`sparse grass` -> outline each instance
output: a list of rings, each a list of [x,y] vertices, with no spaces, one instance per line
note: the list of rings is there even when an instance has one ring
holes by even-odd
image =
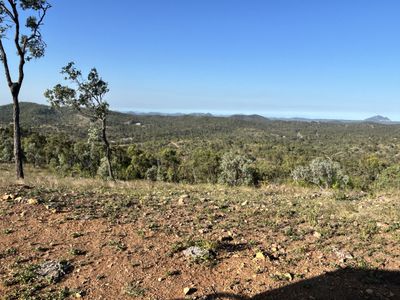
[[[17,265],[15,270],[8,278],[3,281],[3,285],[7,287],[14,287],[5,297],[0,299],[9,300],[17,300],[15,299],[32,300],[36,299],[45,300],[60,300],[69,299],[71,296],[76,294],[76,290],[72,290],[67,287],[61,288],[49,288],[53,283],[37,275],[38,265],[32,264],[27,265]]]
[[[7,228],[3,230],[3,233],[7,235],[9,235],[13,233],[14,231],[14,230],[10,228]]]
[[[72,248],[69,250],[69,254],[75,256],[83,256],[87,254],[87,252],[88,251],[77,248]]]
[[[8,248],[1,253],[0,254],[0,258],[8,257],[10,256],[14,256],[18,254],[18,250],[16,248],[12,247]]]
[[[24,284],[30,284],[36,281],[37,277],[36,270],[39,267],[36,265],[28,265],[21,268],[13,274],[11,278],[5,281],[4,284],[7,286],[17,285]]]
[[[60,214],[60,224],[87,223],[98,222],[107,224],[103,238],[99,244],[115,250],[115,257],[133,256],[128,268],[134,268],[134,273],[149,272],[165,261],[169,261],[153,278],[165,278],[159,284],[181,280],[186,274],[185,266],[203,271],[210,265],[221,268],[228,266],[236,274],[250,270],[251,274],[269,282],[286,283],[300,279],[306,268],[328,271],[334,268],[349,266],[365,269],[377,268],[399,259],[393,250],[400,241],[400,204],[397,199],[400,194],[364,196],[356,201],[349,199],[338,199],[335,191],[324,191],[287,185],[274,185],[257,188],[239,187],[229,188],[217,185],[194,185],[159,183],[140,181],[114,183],[83,179],[80,183],[68,178],[55,178],[39,170],[40,184],[28,178],[24,183],[31,187],[25,189],[0,176],[0,189],[10,194],[14,189],[24,197],[34,196],[43,200],[43,204],[52,203],[63,206],[65,214]],[[53,246],[49,241],[28,241],[33,255],[25,255],[23,247],[1,253],[0,258],[2,263],[6,261],[8,266],[19,258],[35,256],[29,263],[34,263],[38,257],[51,256],[57,251],[74,256],[87,255],[73,258],[86,268],[96,264],[91,247],[88,253],[78,247],[86,247],[86,241],[95,236],[90,230],[80,226],[69,228],[66,238],[72,245]],[[15,291],[23,284],[26,294],[17,293],[17,299],[29,299],[41,293],[41,286],[47,286],[51,283],[30,279],[29,269],[18,271],[19,275],[9,277],[9,291]],[[125,286],[120,286],[118,292],[133,297],[153,297],[145,277],[137,276],[144,281],[135,281]],[[193,245],[208,250],[211,255],[194,261],[179,254]],[[17,224],[8,224],[3,230],[3,238],[11,239],[25,230]],[[354,258],[342,262],[332,251],[333,247],[353,254]],[[0,207],[8,217],[15,206],[27,210],[25,204],[5,203]],[[265,260],[254,261],[254,249],[264,249],[267,254]],[[191,202],[187,205],[179,205],[178,200],[181,194],[190,194]],[[154,263],[145,259],[157,251],[161,253]],[[38,213],[51,214],[42,205],[34,206]],[[224,242],[220,239],[225,236],[232,236],[232,240]],[[126,225],[129,231],[118,231],[122,225]],[[105,284],[111,275],[99,279]],[[96,192],[90,190],[92,186],[100,187]],[[53,293],[54,299],[64,299]]]
[[[166,276],[170,276],[169,277],[173,276],[177,276],[181,275],[181,271],[177,270],[171,270],[166,272]]]
[[[114,248],[118,250],[119,251],[126,251],[128,248],[126,244],[120,240],[111,240],[108,244],[109,246]]]
[[[75,232],[71,234],[72,238],[76,239],[77,238],[84,236],[84,233],[79,232]]]
[[[132,282],[128,284],[127,285],[125,288],[125,294],[131,297],[137,297],[144,296],[146,291],[139,283],[135,282]]]

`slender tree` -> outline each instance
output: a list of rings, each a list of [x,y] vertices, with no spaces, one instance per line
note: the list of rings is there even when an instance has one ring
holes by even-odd
[[[90,118],[92,122],[99,122],[101,125],[101,137],[104,145],[106,157],[109,176],[112,180],[115,180],[111,160],[111,148],[107,136],[107,117],[109,113],[109,106],[104,97],[109,92],[108,83],[102,80],[95,68],[90,71],[86,79],[83,78],[81,71],[76,68],[74,63],[72,61],[62,69],[61,73],[65,76],[64,80],[68,80],[76,86],[73,88],[59,84],[52,89],[45,92],[45,96],[54,107],[70,107],[76,110],[85,116]]]
[[[23,163],[22,159],[23,155],[21,145],[20,112],[19,103],[19,95],[24,79],[24,67],[26,62],[34,58],[39,58],[44,56],[46,45],[42,38],[41,30],[47,13],[51,6],[46,0],[0,0],[0,59],[4,67],[6,79],[12,96],[13,102],[14,143],[14,155],[16,170],[16,175],[18,179],[24,178]],[[17,80],[13,81],[6,49],[4,42],[11,36],[13,36],[12,41],[13,46],[19,58],[17,74]],[[27,17],[24,24],[21,23],[20,13]]]

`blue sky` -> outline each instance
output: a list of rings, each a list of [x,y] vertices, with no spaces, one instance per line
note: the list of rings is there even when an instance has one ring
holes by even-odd
[[[108,100],[112,108],[122,110],[174,112],[253,113],[269,116],[298,116],[360,119],[376,114],[382,114],[400,121],[400,72],[400,2],[393,0],[338,0],[332,1],[306,0],[123,0],[116,2],[101,0],[53,0],[53,5],[43,31],[48,46],[46,58],[28,63],[26,71],[26,80],[20,100],[44,103],[43,91],[61,81],[60,68],[73,59],[85,72],[95,65],[111,88]],[[9,96],[4,78],[0,83],[0,104],[10,103]]]

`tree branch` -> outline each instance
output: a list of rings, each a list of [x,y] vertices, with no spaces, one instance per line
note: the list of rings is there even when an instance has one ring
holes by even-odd
[[[12,20],[13,21],[15,21],[15,17],[12,13],[7,7],[5,4],[0,4],[0,6],[5,12]]]
[[[39,20],[33,30],[31,35],[25,41],[23,46],[23,50],[25,53],[26,49],[26,48],[29,42],[35,38],[40,37],[41,37],[41,33],[39,30],[39,28],[45,23],[43,22],[49,8],[50,10],[51,6],[52,5],[48,4],[47,5],[42,7],[41,10],[42,10],[42,14],[39,13]]]
[[[12,8],[13,13],[14,17],[15,26],[15,31],[14,42],[18,52],[19,57],[20,56],[24,56],[24,54],[21,47],[19,43],[20,39],[20,25],[19,14],[17,9],[17,5],[15,1],[13,0],[8,0]]]
[[[9,68],[7,55],[4,48],[2,40],[0,38],[0,51],[1,59],[3,63],[5,71],[5,73],[8,85],[11,87],[13,83],[11,77]]]
[[[19,73],[18,80],[18,84],[20,87],[22,83],[24,78],[24,68],[23,68],[25,64],[25,53],[20,44],[20,24],[19,15],[16,2],[13,0],[8,0],[12,8],[13,16],[14,14],[15,32],[14,41],[18,54],[20,58],[18,72]]]

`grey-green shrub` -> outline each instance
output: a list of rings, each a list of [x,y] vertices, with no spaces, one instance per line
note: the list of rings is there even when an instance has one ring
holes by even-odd
[[[236,154],[233,152],[229,152],[224,154],[221,160],[219,182],[225,184],[232,186],[243,185],[251,185],[255,184],[256,178],[256,174],[254,166],[254,159],[253,159],[246,155]]]
[[[292,177],[294,181],[299,182],[303,182],[316,185],[322,188],[327,188],[331,187],[340,188],[346,187],[349,183],[349,176],[345,175],[339,163],[335,162],[328,158],[316,158],[307,166],[300,166],[294,169],[292,173]]]
[[[100,164],[97,170],[97,176],[98,176],[103,179],[107,179],[109,178],[108,169],[108,165],[107,158],[103,157],[100,161]]]

